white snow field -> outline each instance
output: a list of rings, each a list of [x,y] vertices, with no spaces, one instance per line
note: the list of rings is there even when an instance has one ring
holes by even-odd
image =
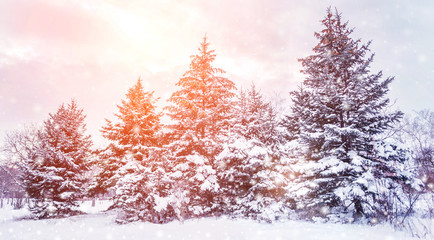
[[[141,222],[119,225],[114,222],[115,212],[100,212],[107,207],[106,203],[98,202],[96,207],[90,207],[90,202],[85,202],[81,208],[89,214],[59,219],[35,220],[21,219],[29,214],[26,209],[14,210],[9,206],[0,209],[0,240],[7,240],[123,240],[150,240],[154,239],[219,240],[231,239],[238,240],[244,239],[249,240],[261,239],[272,240],[295,239],[308,240],[312,239],[331,240],[346,239],[357,240],[388,240],[413,239],[409,233],[397,231],[387,225],[378,225],[374,226],[313,223],[298,221],[284,221],[271,224],[261,223],[249,220],[213,219],[211,218],[187,221],[183,223],[177,222],[161,225]]]

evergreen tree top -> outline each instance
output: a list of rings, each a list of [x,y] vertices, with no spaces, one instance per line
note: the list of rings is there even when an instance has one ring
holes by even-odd
[[[251,139],[256,138],[265,144],[276,143],[278,138],[277,127],[277,123],[275,110],[269,101],[265,100],[261,92],[257,90],[255,84],[252,83],[250,89],[246,91],[242,90],[240,91],[238,101],[236,106],[234,109],[234,114],[237,119],[237,123],[233,127],[247,139]]]
[[[320,158],[334,152],[341,152],[343,159],[350,150],[367,150],[371,139],[391,126],[392,123],[399,120],[402,114],[401,112],[386,113],[389,100],[386,95],[389,89],[389,84],[393,81],[393,77],[383,78],[382,72],[371,73],[370,68],[374,54],[370,54],[369,43],[361,44],[361,39],[355,40],[351,37],[353,30],[348,27],[348,22],[343,22],[341,15],[337,10],[333,14],[330,8],[322,21],[323,29],[314,36],[320,41],[313,49],[313,54],[299,60],[302,64],[303,68],[302,72],[306,77],[302,85],[298,90],[291,92],[293,102],[292,115],[287,118],[284,123],[290,132],[290,138],[298,138],[309,145],[309,149],[312,155]],[[320,153],[318,157],[316,153]]]
[[[83,110],[79,108],[75,100],[72,100],[68,105],[62,104],[55,113],[49,114],[49,119],[45,121],[42,130],[38,133],[41,141],[41,151],[38,153],[41,160],[41,164],[48,169],[58,168],[56,175],[57,174],[61,174],[60,172],[66,171],[70,173],[79,174],[86,170],[87,170],[90,150],[92,143],[90,136],[85,134],[86,129],[84,121],[85,117]]]
[[[126,100],[122,100],[122,104],[117,106],[119,110],[119,113],[115,114],[117,120],[113,122],[106,119],[107,125],[103,127],[101,131],[104,137],[121,145],[134,145],[155,146],[157,143],[157,137],[156,135],[160,128],[160,120],[161,114],[156,112],[156,108],[155,104],[158,99],[153,97],[154,92],[145,92],[143,87],[142,80],[139,78],[133,87],[129,89],[126,95]]]
[[[208,37],[204,36],[202,41],[198,49],[199,53],[191,56],[190,70],[185,73],[183,77],[189,76],[193,76],[197,77],[201,79],[206,79],[210,75],[219,73],[224,75],[225,71],[219,68],[212,67],[212,63],[214,62],[216,55],[214,50],[210,50],[209,47],[210,43],[206,41]]]
[[[50,113],[48,120],[44,121],[44,129],[43,133],[46,134],[45,139],[52,144],[53,147],[57,147],[61,148],[65,152],[69,152],[73,150],[69,148],[77,147],[78,143],[79,147],[87,149],[91,144],[90,135],[85,136],[86,126],[84,121],[86,116],[83,112],[83,109],[80,109],[75,99],[72,99],[68,105],[62,104],[55,113]]]
[[[199,53],[194,55],[190,56],[191,60],[189,69],[184,73],[182,78],[175,84],[181,87],[181,89],[173,94],[169,101],[177,103],[179,97],[184,96],[188,99],[196,99],[202,97],[213,97],[213,95],[225,94],[229,96],[222,97],[232,97],[235,95],[231,91],[235,89],[235,84],[231,81],[224,77],[218,76],[225,73],[224,69],[212,67],[212,64],[216,58],[215,50],[209,50],[209,44],[207,41],[207,37],[205,36],[198,49]],[[201,108],[207,108],[204,104]]]
[[[169,116],[179,123],[174,128],[183,132],[190,130],[203,137],[210,132],[217,132],[223,120],[228,118],[231,106],[231,100],[235,95],[232,91],[236,89],[234,83],[221,75],[226,72],[222,69],[213,67],[212,64],[214,62],[216,55],[213,50],[209,50],[209,44],[205,35],[198,49],[199,53],[191,56],[191,62],[189,68],[175,85],[181,88],[173,93],[168,101],[174,104],[166,108],[169,110]]]
[[[354,30],[348,27],[348,22],[343,22],[341,15],[338,11],[332,13],[328,7],[326,17],[322,20],[323,30],[314,34],[319,41],[317,45],[313,49],[314,54],[305,58],[299,59],[304,69],[300,72],[307,74],[304,84],[310,86],[315,87],[320,83],[319,78],[326,78],[335,82],[344,84],[356,79],[361,75],[369,73],[369,64],[372,62],[374,54],[366,58],[366,54],[370,51],[369,47],[371,42],[370,41],[366,44],[362,44],[360,39],[355,40],[350,36]]]

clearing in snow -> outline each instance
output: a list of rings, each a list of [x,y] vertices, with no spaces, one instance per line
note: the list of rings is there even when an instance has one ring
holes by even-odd
[[[97,202],[96,207],[90,207],[91,201],[82,204],[81,209],[89,214],[59,219],[34,220],[22,219],[30,214],[26,209],[14,210],[10,206],[0,209],[0,239],[5,240],[76,240],[87,239],[96,240],[125,239],[129,240],[174,239],[202,240],[243,239],[249,240],[260,239],[300,239],[307,240],[311,239],[332,240],[341,239],[364,240],[388,240],[413,239],[409,233],[396,231],[389,225],[378,225],[374,226],[351,224],[314,223],[299,221],[286,221],[276,222],[272,224],[260,223],[250,220],[236,220],[224,218],[213,218],[190,220],[183,223],[176,221],[163,225],[139,222],[121,225],[115,223],[116,213],[112,211],[106,212],[102,211],[108,206],[108,202]]]

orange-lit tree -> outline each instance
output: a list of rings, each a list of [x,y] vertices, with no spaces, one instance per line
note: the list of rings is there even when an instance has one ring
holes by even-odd
[[[130,157],[142,150],[145,155],[148,147],[153,147],[158,145],[158,133],[161,127],[160,120],[160,114],[156,113],[155,102],[158,100],[153,97],[153,92],[145,92],[142,84],[142,80],[138,79],[135,85],[129,89],[126,95],[126,100],[122,100],[122,104],[118,105],[119,113],[115,114],[116,120],[112,121],[106,119],[107,125],[103,127],[101,131],[104,138],[109,141],[109,146],[99,152],[98,166],[103,170],[98,174],[94,185],[91,189],[91,193],[105,193],[116,184],[116,179],[115,174],[118,169],[125,164],[125,156]],[[145,149],[140,147],[145,145]]]
[[[219,144],[229,128],[229,121],[235,87],[233,82],[222,76],[225,72],[221,69],[212,66],[216,56],[214,50],[210,50],[205,36],[200,45],[198,54],[191,56],[190,68],[176,84],[180,88],[170,98],[171,105],[167,108],[168,114],[175,123],[170,125],[169,146],[174,154],[174,163],[175,179],[179,182],[179,186],[188,206],[183,211],[188,216],[209,214],[215,208],[216,197],[219,187],[217,179],[214,157],[219,150]]]
[[[141,214],[142,218],[150,221],[150,215],[152,215],[153,199],[149,196],[153,194],[160,194],[158,186],[150,187],[159,175],[152,173],[162,164],[161,159],[155,159],[155,155],[159,150],[159,136],[161,127],[160,120],[161,114],[157,113],[155,105],[157,100],[153,96],[153,92],[145,92],[141,81],[139,78],[135,85],[129,89],[126,95],[127,100],[122,100],[122,105],[118,106],[119,112],[116,116],[116,121],[107,120],[107,125],[102,128],[102,134],[110,143],[108,147],[99,152],[98,165],[101,171],[96,177],[94,185],[90,189],[91,194],[102,193],[112,190],[114,195],[114,207],[119,207],[122,211],[118,219],[120,221],[126,221],[139,220],[138,216]]]
[[[124,153],[131,150],[131,146],[141,145],[146,146],[158,146],[158,133],[161,127],[160,122],[160,116],[162,115],[157,113],[155,104],[158,99],[154,98],[153,92],[145,92],[142,84],[142,80],[139,78],[134,86],[129,89],[126,95],[127,99],[122,101],[122,105],[118,105],[119,113],[115,115],[117,119],[116,121],[111,121],[106,119],[107,125],[102,128],[102,133],[104,137],[110,141],[115,142],[123,149],[120,150]]]

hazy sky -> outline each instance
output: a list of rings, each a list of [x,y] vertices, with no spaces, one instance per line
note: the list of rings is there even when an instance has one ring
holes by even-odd
[[[383,70],[385,76],[395,76],[396,80],[391,84],[390,99],[396,100],[395,107],[407,112],[427,108],[433,110],[434,94],[434,1],[377,1],[349,1],[229,0],[225,1],[185,0],[130,0],[126,1],[104,0],[83,1],[51,0],[0,0],[0,138],[7,131],[17,129],[24,124],[41,122],[63,102],[68,102],[74,97],[86,113],[89,132],[97,136],[105,118],[113,119],[116,107],[139,76],[144,80],[146,90],[155,90],[162,106],[174,89],[177,81],[188,68],[191,55],[196,54],[201,39],[206,33],[217,57],[215,66],[227,70],[227,76],[239,86],[248,87],[252,81],[270,98],[288,99],[288,93],[296,88],[304,77],[299,73],[301,65],[296,59],[310,55],[317,41],[312,34],[323,29],[319,22],[324,16],[328,6],[336,7],[355,30],[353,38],[361,38],[363,43],[373,39],[371,48],[375,55],[373,70]]]

